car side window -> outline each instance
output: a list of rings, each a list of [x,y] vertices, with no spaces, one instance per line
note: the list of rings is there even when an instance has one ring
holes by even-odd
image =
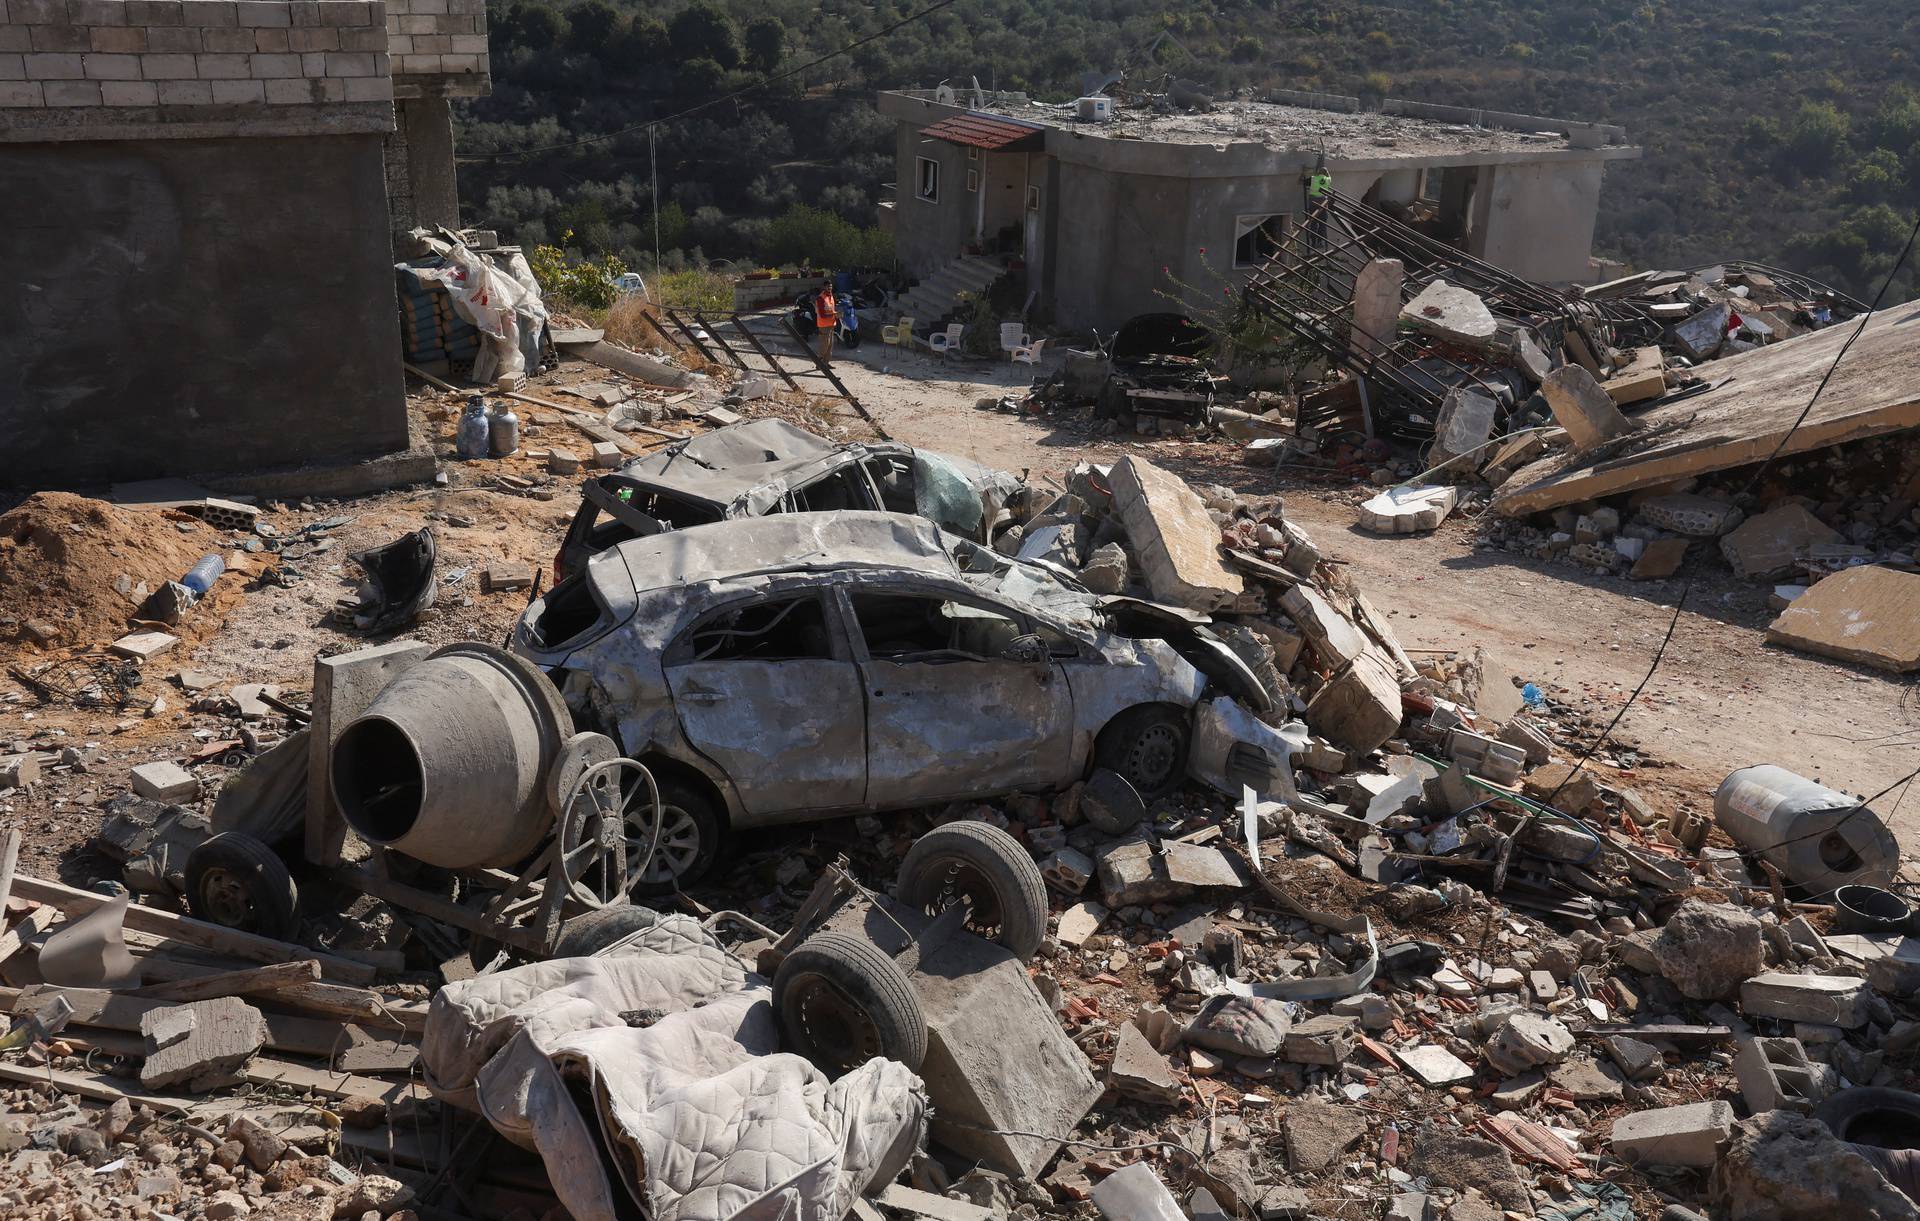
[[[669,650],[665,664],[737,660],[766,661],[833,658],[833,643],[821,597],[812,594],[753,600],[728,606],[697,620]]]
[[[1024,633],[1018,620],[968,604],[929,595],[903,595],[855,592],[850,595],[856,620],[872,657],[881,661],[952,660],[967,657],[990,660],[999,659],[1014,639]]]
[[[865,465],[879,493],[882,505],[888,511],[913,514],[917,507],[912,459],[899,455],[880,455],[867,458]]]
[[[829,475],[801,488],[794,489],[790,494],[796,512],[824,512],[844,510],[865,510],[873,508],[872,495],[856,465],[850,464]]]

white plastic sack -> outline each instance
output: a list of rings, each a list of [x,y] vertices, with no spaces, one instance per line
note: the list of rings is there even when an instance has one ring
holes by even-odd
[[[842,1221],[856,1198],[894,1179],[925,1139],[928,1101],[919,1078],[898,1063],[877,1059],[833,1082],[803,1058],[780,1052],[768,981],[749,972],[691,917],[667,916],[632,945],[606,957],[554,960],[447,985],[434,998],[420,1053],[428,1086],[448,1102],[477,1109],[508,1139],[539,1152],[563,1204],[577,1221],[610,1221],[632,1209],[615,1195],[624,1192],[650,1221]]]
[[[492,259],[476,254],[463,244],[456,244],[446,253],[444,267],[416,269],[420,278],[436,280],[446,287],[457,313],[476,327],[486,338],[475,361],[473,380],[477,383],[506,383],[510,389],[524,383],[528,369],[537,363],[539,339],[548,317],[538,284],[521,254],[512,253],[504,270]]]

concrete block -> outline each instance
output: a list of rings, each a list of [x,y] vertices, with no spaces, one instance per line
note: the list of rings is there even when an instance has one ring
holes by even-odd
[[[1422,332],[1466,348],[1484,350],[1491,346],[1499,334],[1497,321],[1480,298],[1469,290],[1436,280],[1402,309],[1398,319]]]
[[[230,27],[238,25],[236,0],[181,0],[181,24],[205,27]]]
[[[202,32],[199,28],[173,26],[147,28],[147,53],[194,53],[205,49],[202,40]]]
[[[1558,425],[1567,431],[1574,453],[1579,454],[1631,432],[1634,427],[1619,411],[1605,390],[1588,371],[1577,365],[1568,365],[1550,374],[1542,384],[1542,391]]]
[[[154,82],[140,81],[102,81],[102,99],[105,106],[152,106],[158,104],[157,87]]]
[[[161,105],[205,105],[211,103],[211,82],[192,80],[166,80],[157,82],[158,99]]]
[[[31,49],[37,52],[57,52],[82,53],[91,50],[90,32],[87,28],[77,25],[30,26],[28,32]]]
[[[128,24],[147,27],[150,35],[153,27],[180,26],[183,20],[181,0],[127,0]]]
[[[1637,519],[1641,524],[1691,537],[1716,537],[1736,525],[1742,516],[1741,511],[1730,503],[1691,493],[1677,493],[1648,499],[1639,506]]]
[[[236,19],[239,25],[258,28],[287,27],[291,26],[291,13],[288,5],[278,0],[236,0]]]
[[[1240,576],[1226,567],[1220,557],[1220,533],[1198,495],[1178,478],[1138,458],[1128,457],[1115,464],[1111,477],[1114,504],[1149,588],[1159,600],[1198,611],[1211,611],[1232,602],[1245,588]]]
[[[1616,1120],[1610,1136],[1615,1154],[1631,1164],[1709,1168],[1715,1164],[1720,1149],[1730,1137],[1734,1121],[1734,1110],[1729,1102],[1717,1101],[1638,1111]]]
[[[1465,765],[1472,774],[1504,784],[1517,783],[1527,762],[1527,752],[1521,747],[1456,728],[1447,735],[1448,757]]]
[[[90,48],[93,52],[106,53],[139,54],[147,50],[147,32],[142,28],[99,26],[89,29]]]
[[[22,56],[22,62],[25,78],[29,80],[76,80],[84,77],[84,57],[75,53],[32,53]]]
[[[1363,654],[1342,668],[1316,691],[1303,715],[1308,725],[1317,733],[1357,755],[1370,754],[1398,732],[1402,716],[1400,684],[1386,663],[1371,653]]]
[[[141,57],[142,76],[149,80],[194,80],[198,77],[197,56],[192,54],[156,54],[151,52]]]
[[[279,79],[296,78],[305,74],[300,56],[295,54],[274,55],[270,54],[254,54],[250,62],[250,75],[255,79]]]
[[[257,47],[257,34],[252,28],[214,28],[201,31],[202,50],[211,53],[250,55]]]
[[[601,468],[610,469],[618,467],[624,458],[619,446],[613,442],[595,442],[592,448],[595,465]]]
[[[1364,502],[1358,510],[1358,524],[1362,529],[1381,534],[1403,534],[1436,529],[1457,505],[1458,489],[1452,486],[1411,485],[1387,490]]]
[[[1746,1015],[1854,1029],[1866,1024],[1872,992],[1865,980],[1847,977],[1768,973],[1748,979],[1740,987],[1741,1010]]]
[[[382,101],[391,100],[393,96],[393,82],[390,76],[383,75],[376,77],[349,78],[344,81],[345,89],[344,101]]]
[[[215,79],[211,83],[214,104],[240,104],[261,103],[265,101],[265,82],[257,80],[237,80]]]
[[[1829,1066],[1812,1063],[1799,1039],[1746,1037],[1740,1039],[1734,1062],[1734,1070],[1749,1110],[1756,1115],[1776,1109],[1786,1109],[1808,1113],[1831,1093],[1835,1085]]]
[[[1078,850],[1064,846],[1055,850],[1042,861],[1040,867],[1043,880],[1049,885],[1063,893],[1076,895],[1082,893],[1095,873],[1096,867],[1094,860]]]
[[[191,1011],[192,1027],[184,1036],[178,1036],[179,1019],[172,1009],[151,1010],[141,1017],[141,1031],[148,1039],[148,1052],[139,1074],[142,1086],[151,1089],[182,1085],[191,1092],[200,1092],[236,1083],[238,1070],[266,1043],[267,1025],[259,1011],[236,998],[228,997],[175,1007]],[[158,1036],[174,1039],[163,1046],[157,1042]]]
[[[23,108],[38,107],[44,105],[42,82],[11,81],[0,81],[0,108]]]
[[[432,648],[424,642],[400,641],[330,657],[315,658],[309,743],[308,801],[305,827],[307,859],[318,865],[338,865],[347,829],[339,815],[331,793],[329,759],[340,730],[366,710],[380,691],[403,671],[426,657]]]
[[[332,52],[326,55],[326,75],[333,77],[362,77],[374,75],[374,56],[368,53]]]
[[[1182,1089],[1165,1057],[1155,1049],[1138,1027],[1129,1022],[1120,1026],[1116,1045],[1107,1073],[1107,1085],[1120,1095],[1152,1103],[1172,1104],[1179,1100]]]
[[[171,761],[163,760],[134,767],[131,771],[131,784],[136,793],[151,800],[174,804],[196,801],[201,793],[200,783],[196,777]]]
[[[287,30],[287,49],[294,53],[337,51],[340,46],[340,30],[329,27],[291,29]]]
[[[202,53],[196,57],[196,73],[202,79],[212,80],[227,79],[251,79],[251,56],[240,54],[226,54]]]
[[[35,752],[0,756],[0,791],[15,788],[24,788],[37,782],[41,774],[41,758]]]
[[[1510,720],[1501,728],[1499,741],[1521,749],[1529,766],[1537,766],[1549,762],[1551,758],[1551,741],[1538,729],[1526,720],[1517,717]]]
[[[1321,1014],[1294,1025],[1286,1032],[1281,1056],[1286,1062],[1334,1067],[1344,1062],[1351,1051],[1357,1034],[1357,1022],[1353,1018]]]
[[[23,25],[59,25],[68,23],[68,12],[65,0],[8,0],[10,21]]]

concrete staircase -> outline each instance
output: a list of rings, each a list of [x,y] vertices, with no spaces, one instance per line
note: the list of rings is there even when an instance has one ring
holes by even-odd
[[[920,281],[894,301],[885,320],[890,325],[898,315],[914,318],[916,334],[923,337],[931,331],[945,326],[960,309],[959,294],[978,294],[983,292],[1008,271],[1000,258],[961,256]]]

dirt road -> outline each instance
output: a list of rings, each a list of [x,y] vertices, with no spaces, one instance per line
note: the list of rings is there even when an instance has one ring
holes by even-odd
[[[1293,479],[1242,464],[1229,444],[1095,438],[1083,412],[1061,422],[976,409],[975,400],[1022,391],[1032,376],[1027,366],[945,366],[927,357],[909,357],[893,376],[849,359],[839,366],[849,386],[894,438],[1014,470],[1062,472],[1081,460],[1107,461],[1133,452],[1196,482],[1219,483],[1247,493],[1283,493],[1286,516],[1346,564],[1373,602],[1388,610],[1404,646],[1411,650],[1481,646],[1506,671],[1611,716],[1643,678],[1670,621],[1681,581],[1631,582],[1474,547],[1474,524],[1458,517],[1430,536],[1380,538],[1352,526],[1362,488]],[[1710,810],[1712,790],[1735,767],[1771,761],[1857,795],[1873,794],[1920,765],[1920,704],[1915,682],[1763,645],[1767,587],[1734,580],[1724,566],[1709,562],[1690,595],[1663,662],[1615,734],[1671,768],[1648,782]],[[1895,791],[1876,804],[1914,855],[1920,855],[1920,795]]]

